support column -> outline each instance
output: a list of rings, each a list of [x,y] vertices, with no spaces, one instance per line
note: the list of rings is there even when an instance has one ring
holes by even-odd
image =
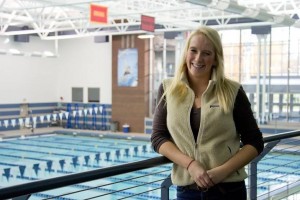
[[[259,124],[260,122],[261,124],[261,87],[260,83],[261,77],[261,40],[260,35],[257,35],[258,43],[258,65],[257,74],[256,91],[256,118]]]
[[[266,84],[267,64],[268,66],[267,59],[267,35],[271,33],[271,26],[262,26],[258,27],[251,27],[252,34],[253,34],[257,35],[259,51],[258,49],[258,64],[257,75],[256,96],[256,118],[259,124],[265,124],[267,123],[268,115],[266,112],[267,97],[266,88]],[[263,63],[262,61],[263,58]]]
[[[178,65],[179,67],[180,59],[182,54],[184,39],[182,36],[183,35],[178,35],[180,36],[175,37],[176,44],[175,51],[175,70],[176,72]]]
[[[269,108],[269,110],[270,108],[269,113],[273,113],[274,100],[273,95],[274,94],[270,94],[269,97],[269,106],[270,104]]]
[[[166,67],[167,69],[166,53],[167,55],[167,41],[165,38],[163,41],[163,63],[161,75],[161,80],[165,79],[167,76]]]
[[[292,94],[290,94],[290,108],[289,109],[291,115],[293,113],[294,101],[294,95]]]
[[[279,94],[279,113],[282,113],[283,111],[283,94],[281,94],[283,93]]]
[[[266,34],[257,34],[258,41],[259,47],[259,52],[258,59],[259,57],[258,66],[257,74],[258,72],[257,79],[257,84],[256,88],[257,98],[257,109],[256,116],[260,124],[266,124],[267,122],[267,116],[268,114],[266,113],[267,103],[266,83],[267,65],[267,44],[266,40],[267,36]]]
[[[153,42],[153,38],[150,38],[149,51],[149,117],[152,117],[153,113],[153,103],[154,99],[153,95],[154,89],[153,91],[154,86],[153,81],[153,69],[154,55]]]

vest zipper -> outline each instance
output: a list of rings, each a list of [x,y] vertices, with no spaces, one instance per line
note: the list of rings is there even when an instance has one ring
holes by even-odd
[[[197,146],[198,148],[198,144],[196,141],[194,148],[194,158],[197,159],[198,157]],[[200,161],[199,159],[198,161]]]

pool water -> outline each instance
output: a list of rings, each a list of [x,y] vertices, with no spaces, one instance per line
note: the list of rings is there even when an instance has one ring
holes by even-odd
[[[149,141],[138,141],[130,139],[115,139],[100,137],[93,137],[71,136],[51,134],[46,136],[13,139],[0,142],[0,160],[5,161],[0,163],[0,167],[1,171],[10,168],[10,173],[7,177],[3,176],[0,185],[2,187],[24,183],[33,180],[55,177],[67,174],[91,170],[132,162],[148,159],[159,155],[152,151]],[[76,184],[72,186],[61,188],[32,195],[31,199],[50,198],[54,196],[95,187],[95,189],[85,191],[64,196],[64,199],[79,199],[96,197],[95,199],[118,199],[136,195],[129,199],[160,199],[160,183],[170,174],[171,164],[153,168],[147,169],[94,181],[84,183]],[[138,194],[143,191],[150,191],[143,194]],[[172,189],[171,193],[174,194],[174,188]],[[141,177],[133,179],[131,177]]]
[[[92,170],[127,163],[143,160],[159,156],[151,148],[149,140],[134,140],[128,137],[124,137],[124,139],[118,139],[106,137],[92,137],[55,134],[48,134],[50,135],[11,139],[0,142],[0,169],[3,175],[1,178],[0,187],[4,187],[24,183],[35,180],[61,176],[67,174]],[[143,170],[97,180],[78,184],[32,195],[29,200],[38,200],[47,198],[56,199],[72,200],[83,199],[103,199],[107,200],[126,199],[137,200],[160,199],[161,193],[160,189],[162,181],[170,175],[171,168],[171,164]],[[258,181],[257,185],[258,197],[283,188],[290,183],[299,182],[300,172],[300,157],[297,151],[292,153],[272,152],[266,155],[258,164]],[[170,189],[171,199],[175,199],[176,189],[174,185]],[[62,197],[55,196],[66,194]]]

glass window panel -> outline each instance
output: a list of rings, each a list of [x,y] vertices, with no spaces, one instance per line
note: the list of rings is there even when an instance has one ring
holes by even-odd
[[[279,106],[278,105],[274,105],[273,108],[273,113],[279,113]]]

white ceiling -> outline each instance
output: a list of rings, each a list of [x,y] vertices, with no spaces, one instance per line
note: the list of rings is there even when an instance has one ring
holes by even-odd
[[[289,26],[300,27],[299,18],[293,19],[294,16],[300,16],[300,0],[240,0],[236,1],[230,0],[101,0],[97,1],[87,0],[0,0],[0,36],[11,35],[36,34],[42,39],[48,40],[73,38],[100,35],[134,34],[147,32],[140,30],[140,19],[142,14],[155,17],[156,28],[154,33],[191,30],[203,24],[213,26],[218,29],[246,28],[252,26],[272,25],[273,26]],[[108,24],[96,24],[89,21],[90,3],[108,6]]]

